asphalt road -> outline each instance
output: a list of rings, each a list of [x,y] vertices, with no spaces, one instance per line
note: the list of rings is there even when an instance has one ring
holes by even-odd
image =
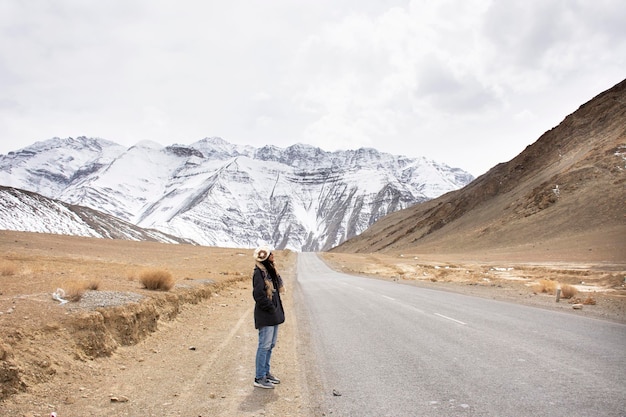
[[[626,416],[626,325],[536,308],[337,273],[326,266],[315,254],[303,253],[298,255],[297,296],[301,301],[298,312],[306,325],[315,359],[309,369],[319,379],[318,410],[329,416]]]

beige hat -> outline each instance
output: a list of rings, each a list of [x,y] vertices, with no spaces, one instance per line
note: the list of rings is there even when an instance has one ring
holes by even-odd
[[[271,253],[271,249],[267,246],[261,246],[257,248],[256,248],[253,256],[256,261],[261,262],[265,261],[270,255]]]

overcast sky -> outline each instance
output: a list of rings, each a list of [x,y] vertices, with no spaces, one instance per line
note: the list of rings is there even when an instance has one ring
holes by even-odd
[[[0,155],[52,137],[96,136],[129,146],[146,139],[165,145],[190,143],[216,135],[234,144],[287,146],[304,142],[329,151],[370,147],[397,155],[425,156],[480,175],[499,162],[508,161],[585,102],[626,78],[626,8],[623,0],[234,0],[223,1],[149,0],[0,0]]]

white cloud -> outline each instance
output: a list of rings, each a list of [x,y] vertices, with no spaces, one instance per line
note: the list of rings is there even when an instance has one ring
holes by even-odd
[[[42,1],[5,0],[0,5],[0,152],[5,153],[49,137],[85,135],[102,137],[128,145],[146,138],[164,144],[189,143],[206,136],[219,136],[236,143],[288,145],[303,141],[329,150],[369,146],[388,152],[415,156],[424,155],[479,173],[504,160],[510,159],[585,101],[623,79],[626,53],[626,11],[619,0],[530,0],[363,1],[351,0],[231,2],[120,0],[96,2],[70,0]]]

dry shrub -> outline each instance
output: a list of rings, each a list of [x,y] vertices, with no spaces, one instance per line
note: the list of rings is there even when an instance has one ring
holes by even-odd
[[[17,267],[14,263],[10,262],[4,262],[0,263],[0,276],[12,276],[17,274]]]
[[[66,284],[65,284],[63,289],[65,292],[65,299],[72,302],[76,302],[80,301],[86,290],[86,286],[84,282],[71,282]]]
[[[139,279],[143,286],[147,289],[152,290],[169,291],[174,285],[174,280],[171,273],[168,271],[156,269],[153,269],[144,271],[140,274]]]
[[[63,285],[63,289],[64,293],[62,296],[65,300],[72,302],[76,302],[80,301],[85,292],[89,290],[95,291],[99,289],[100,284],[100,280],[92,280],[90,281],[74,281],[68,282]]]
[[[576,295],[577,295],[578,291],[574,286],[566,284],[565,284],[561,286],[561,295],[563,298],[570,299]]]
[[[589,296],[582,302],[585,305],[596,305],[596,301],[593,297]]]
[[[98,291],[100,285],[100,281],[98,280],[89,280],[85,285],[86,290]]]
[[[556,293],[557,283],[554,281],[546,279],[543,279],[539,281],[539,282],[536,286],[537,291],[541,293],[554,294]]]

